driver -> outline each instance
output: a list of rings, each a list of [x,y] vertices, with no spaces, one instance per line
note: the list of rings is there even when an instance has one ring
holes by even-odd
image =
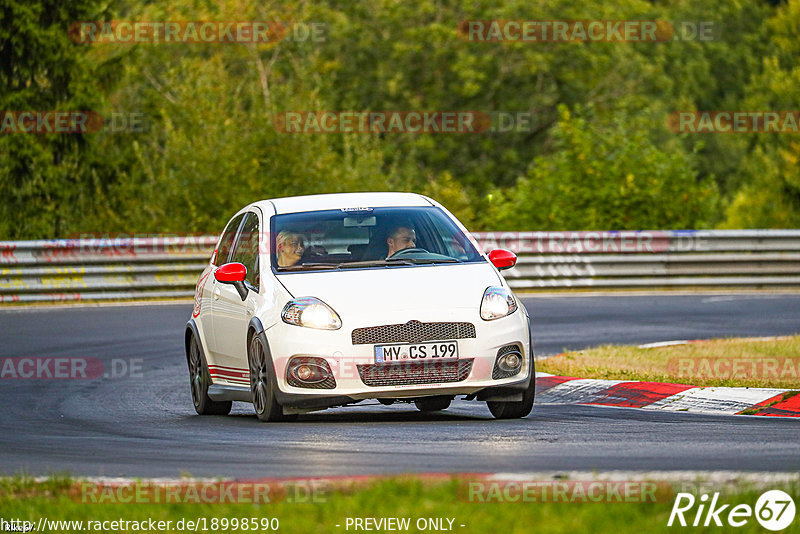
[[[299,262],[305,250],[305,240],[302,234],[288,230],[282,230],[276,237],[277,261],[279,267],[287,267],[295,265]]]
[[[388,248],[388,253],[387,258],[402,250],[416,247],[416,237],[415,230],[409,225],[397,225],[391,229],[386,240]]]

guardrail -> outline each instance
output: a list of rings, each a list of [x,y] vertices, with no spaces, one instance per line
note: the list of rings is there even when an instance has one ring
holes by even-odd
[[[0,303],[15,302],[101,300],[169,298],[192,298],[199,274],[207,263],[216,241],[215,236],[175,236],[171,237],[142,237],[111,239],[84,239],[0,242]]]
[[[755,288],[800,286],[800,230],[736,230],[732,231],[630,231],[608,232],[481,232],[472,234],[483,249],[506,248],[519,254],[517,266],[503,273],[514,289],[553,288],[585,288],[740,287]],[[156,237],[0,242],[0,302],[14,302],[146,299],[169,297],[192,297],[199,273],[207,262],[216,240],[214,236]]]
[[[518,253],[517,267],[503,272],[512,288],[596,288],[600,289],[682,287],[739,287],[754,288],[800,286],[800,230],[732,230],[728,231],[631,231],[609,232],[491,232],[473,234],[484,249],[505,248]]]

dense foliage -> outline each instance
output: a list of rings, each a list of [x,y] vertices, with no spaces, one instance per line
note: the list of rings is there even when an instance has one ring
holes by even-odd
[[[748,227],[797,227],[800,223],[800,135],[767,133],[738,134],[674,133],[666,126],[669,113],[681,110],[800,110],[800,0],[777,2],[607,0],[593,6],[555,0],[474,0],[369,1],[303,0],[268,2],[181,0],[154,3],[141,0],[0,0],[0,110],[97,110],[107,117],[117,113],[146,116],[145,127],[83,134],[0,134],[0,239],[59,237],[86,232],[217,232],[234,210],[253,200],[278,196],[342,191],[403,190],[427,193],[451,208],[473,229],[535,230]],[[526,114],[532,119],[520,130],[454,134],[412,133],[286,134],[273,126],[275,116],[289,110],[467,110]],[[714,38],[645,42],[472,42],[459,32],[459,22],[474,19],[710,21]],[[149,21],[284,20],[290,31],[278,42],[251,44],[77,44],[67,36],[70,23],[111,19]],[[322,34],[298,31],[313,22]]]

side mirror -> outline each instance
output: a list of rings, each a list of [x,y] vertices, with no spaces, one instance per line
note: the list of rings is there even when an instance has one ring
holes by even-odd
[[[517,256],[513,252],[502,249],[496,249],[489,252],[488,257],[492,264],[499,270],[504,270],[515,266],[517,260]]]
[[[244,283],[247,270],[243,264],[239,263],[228,263],[217,268],[214,272],[214,277],[218,282],[233,285],[236,289],[243,302],[247,298],[248,290]]]

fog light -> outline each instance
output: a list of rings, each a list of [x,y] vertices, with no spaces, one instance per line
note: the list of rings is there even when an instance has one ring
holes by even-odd
[[[514,352],[511,352],[502,357],[499,363],[500,368],[504,371],[509,372],[516,370],[520,367],[521,363],[521,358],[519,354]]]
[[[499,348],[492,374],[492,379],[499,379],[508,378],[521,372],[522,368],[523,360],[521,348],[517,343]]]
[[[325,359],[316,357],[294,357],[290,361],[286,369],[286,375],[287,383],[291,386],[318,389],[332,389],[336,387],[336,382],[329,364]]]
[[[312,377],[313,373],[312,369],[308,365],[301,365],[296,369],[295,373],[297,377],[301,380],[306,381]]]

